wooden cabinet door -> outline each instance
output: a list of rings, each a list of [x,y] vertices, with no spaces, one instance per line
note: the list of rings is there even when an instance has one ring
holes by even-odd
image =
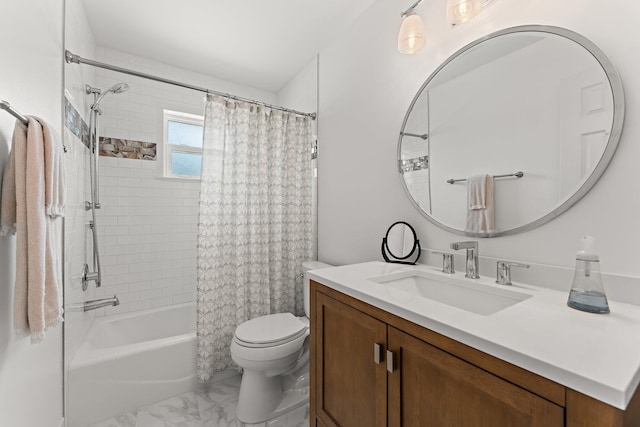
[[[315,368],[314,394],[315,414],[319,421],[318,425],[325,425],[329,427],[384,427],[387,423],[387,378],[385,360],[374,361],[374,344],[380,344],[382,353],[386,346],[386,324],[347,305],[316,291],[314,309],[315,328],[312,329],[313,349],[313,364]]]
[[[388,327],[388,349],[394,353],[396,368],[388,377],[389,385],[389,399],[388,406],[390,427],[472,427],[552,427],[564,425],[564,412],[563,408],[491,374],[481,369],[405,333],[392,327]]]

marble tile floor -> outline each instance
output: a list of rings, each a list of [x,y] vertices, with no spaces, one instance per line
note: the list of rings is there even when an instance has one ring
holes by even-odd
[[[95,424],[89,427],[309,427],[309,408],[308,404],[270,421],[258,424],[244,424],[235,419],[235,413],[241,377],[238,375],[213,384],[203,391],[199,390],[179,395],[138,409]]]

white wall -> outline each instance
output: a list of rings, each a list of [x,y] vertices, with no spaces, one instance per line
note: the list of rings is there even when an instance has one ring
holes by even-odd
[[[4,64],[0,69],[0,98],[8,101],[23,114],[39,116],[45,120],[60,134],[61,128],[62,40],[63,2],[59,0],[27,0],[20,2],[4,2],[2,6],[2,24],[0,28],[0,53]],[[43,342],[31,345],[29,340],[16,340],[13,336],[12,318],[13,314],[13,288],[15,273],[15,237],[0,237],[0,424],[8,426],[29,426],[58,427],[62,417],[62,327],[58,326],[48,332]],[[4,171],[15,120],[4,112],[0,112],[0,170]]]
[[[318,104],[318,59],[317,55],[312,61],[299,72],[284,86],[277,92],[277,105],[307,113],[317,112]],[[313,259],[317,259],[317,248],[318,244],[317,225],[317,160],[313,160],[312,167],[313,172],[312,185],[312,206],[313,254]],[[318,120],[312,121],[312,133],[317,137]]]
[[[621,0],[572,2],[512,0],[498,0],[468,24],[451,29],[445,21],[445,0],[425,2],[416,9],[424,19],[427,32],[427,45],[421,52],[412,56],[400,55],[396,49],[396,38],[400,23],[398,15],[409,3],[379,0],[351,28],[320,53],[319,138],[321,144],[319,156],[319,259],[334,265],[380,259],[380,240],[391,222],[402,219],[414,224],[424,247],[447,250],[450,242],[467,239],[461,236],[448,233],[431,224],[414,209],[405,195],[396,170],[397,136],[405,113],[413,97],[424,81],[446,58],[471,41],[503,28],[534,23],[565,27],[586,36],[604,51],[620,72],[626,92],[626,122],[619,148],[606,173],[586,197],[559,218],[532,231],[519,235],[480,240],[481,275],[495,276],[495,258],[525,261],[534,264],[527,272],[514,272],[514,281],[536,275],[547,267],[562,272],[551,285],[568,290],[579,235],[588,234],[596,237],[604,272],[640,279],[637,243],[640,232],[637,217],[640,206],[640,191],[628,191],[636,180],[640,145],[635,142],[640,136],[640,62],[634,54],[640,34],[634,18],[640,13],[640,4]],[[628,293],[637,292],[638,286],[622,280],[622,286]],[[461,253],[457,266],[464,265]],[[624,292],[616,296],[624,299]]]

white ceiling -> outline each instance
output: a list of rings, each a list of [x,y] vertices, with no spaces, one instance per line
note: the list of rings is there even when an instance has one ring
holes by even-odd
[[[341,31],[365,11],[376,0],[116,0],[82,0],[97,45],[122,51],[235,82],[275,92],[281,88]]]

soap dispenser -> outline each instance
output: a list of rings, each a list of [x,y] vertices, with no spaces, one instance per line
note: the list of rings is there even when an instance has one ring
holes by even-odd
[[[595,252],[594,243],[594,238],[590,236],[582,236],[579,240],[579,250],[576,256],[576,264],[574,277],[572,286],[567,303],[568,306],[583,311],[602,314],[610,312],[607,298],[604,289],[600,273],[599,258]]]

